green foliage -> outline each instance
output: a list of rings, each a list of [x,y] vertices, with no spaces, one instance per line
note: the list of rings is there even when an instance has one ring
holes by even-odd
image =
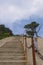
[[[28,36],[30,37],[34,36],[34,35],[37,31],[36,30],[39,25],[38,23],[34,22],[31,23],[24,26],[24,27],[26,30],[26,34],[30,35]]]
[[[24,28],[29,29],[34,29],[38,27],[40,25],[38,23],[34,22],[31,23],[26,25],[25,24]]]
[[[0,39],[2,39],[6,37],[12,36],[13,34],[11,30],[10,29],[5,27],[4,25],[0,25]]]

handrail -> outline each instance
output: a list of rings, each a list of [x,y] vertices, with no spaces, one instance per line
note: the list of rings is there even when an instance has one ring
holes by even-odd
[[[27,62],[26,65],[28,65],[28,60],[27,49],[27,38],[25,36],[25,53]]]
[[[28,58],[27,53],[27,42],[26,37],[23,36],[23,40],[24,52],[26,61],[26,65],[28,65],[28,61],[27,56]]]

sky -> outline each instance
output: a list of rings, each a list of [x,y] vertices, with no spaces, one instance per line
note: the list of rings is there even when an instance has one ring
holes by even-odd
[[[30,23],[34,21],[38,22],[40,24],[41,28],[38,34],[42,37],[43,37],[43,0],[0,0],[0,25],[3,24],[7,27],[11,29],[12,30],[14,34],[24,34],[24,25]]]

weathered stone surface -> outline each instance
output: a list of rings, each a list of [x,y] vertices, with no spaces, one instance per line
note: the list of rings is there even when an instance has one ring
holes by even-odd
[[[17,37],[17,39],[14,37],[8,37],[10,38],[6,38],[2,40],[0,40],[0,65],[25,65],[26,60],[23,58],[25,58],[24,53],[24,49],[23,49],[21,44],[20,41],[20,39],[19,41]]]

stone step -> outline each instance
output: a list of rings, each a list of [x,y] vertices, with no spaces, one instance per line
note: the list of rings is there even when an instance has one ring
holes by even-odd
[[[16,51],[20,50],[23,51],[23,48],[15,48],[17,47],[12,48],[8,47],[9,48],[0,48],[0,51]]]
[[[20,58],[24,58],[26,56],[0,56],[0,58],[6,58],[4,57],[8,58],[12,58],[16,57]]]
[[[24,56],[24,53],[13,53],[15,52],[11,53],[6,52],[8,53],[4,52],[6,53],[2,52],[4,53],[0,53],[0,56]]]
[[[0,65],[25,65],[26,62],[0,62]]]
[[[0,56],[0,60],[24,60],[25,57],[23,56]]]
[[[21,53],[19,54],[24,53],[23,51],[19,50],[17,51],[15,50],[13,51],[0,51],[0,53]]]
[[[17,62],[15,63],[22,62],[28,62],[25,60],[2,60],[4,61],[0,60],[0,62],[7,62],[5,63],[10,62]]]
[[[16,46],[21,47],[20,44],[15,44],[17,45],[12,44],[14,45],[3,45],[2,49],[4,47],[18,47]]]
[[[16,47],[14,46],[18,47],[16,46],[21,47],[21,43],[16,42],[12,43],[14,42],[10,43],[12,42],[7,42],[1,47]]]
[[[19,49],[20,50],[1,50],[0,53],[8,53],[6,52],[10,53],[14,53],[12,52],[17,53],[23,53],[25,51],[23,51]]]
[[[15,58],[0,58],[0,60],[3,60],[1,61],[6,60],[23,60],[25,58],[19,58],[13,57]]]
[[[0,48],[0,52],[2,50],[16,50],[14,49],[19,50],[25,50],[21,47],[15,47],[17,46],[13,47],[6,47]]]

